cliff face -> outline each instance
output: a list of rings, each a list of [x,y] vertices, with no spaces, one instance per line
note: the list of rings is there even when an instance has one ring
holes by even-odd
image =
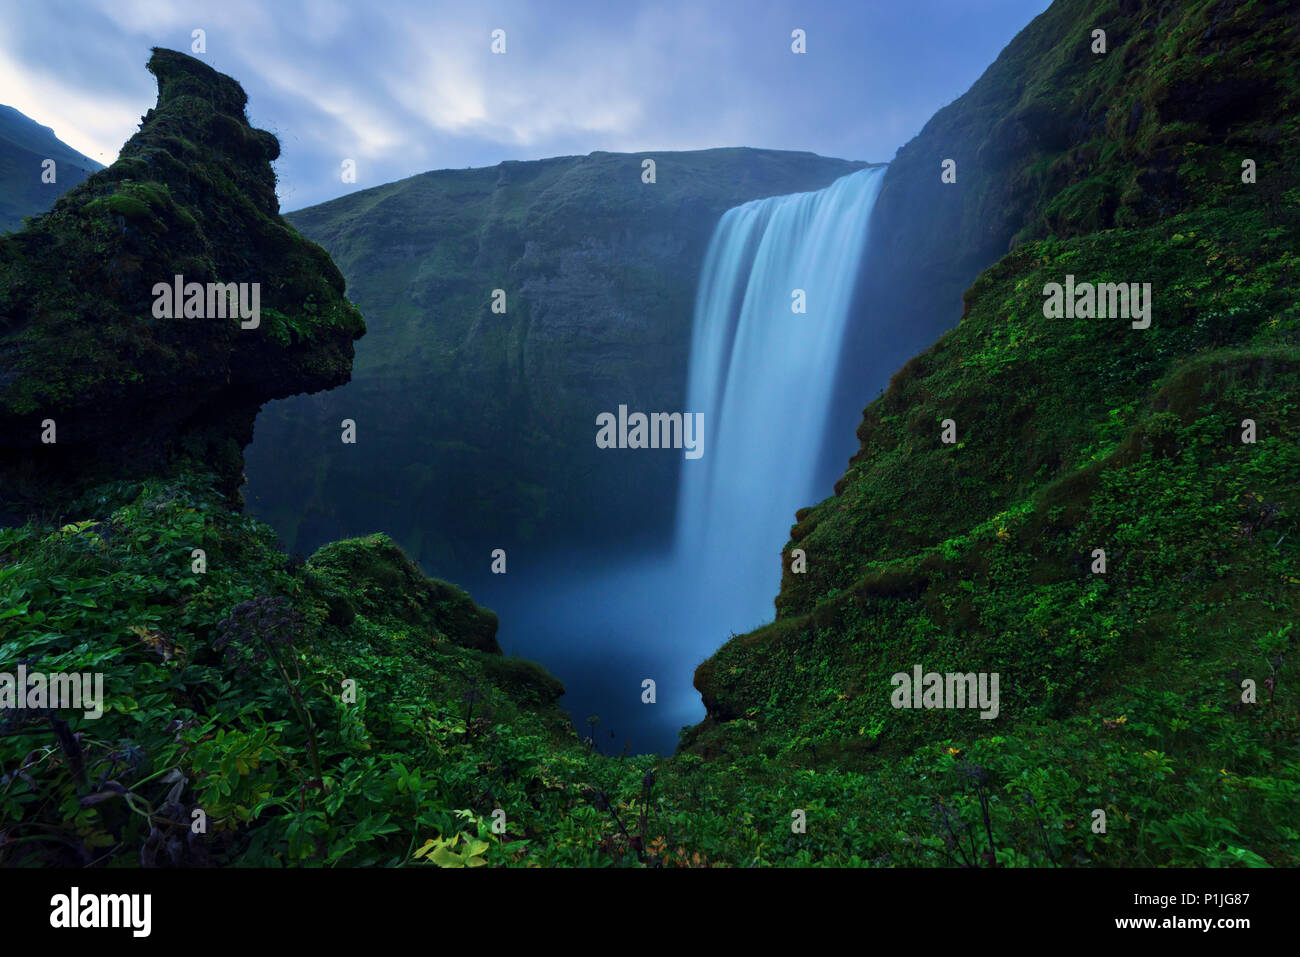
[[[105,479],[168,473],[195,464],[217,472],[223,492],[233,494],[243,479],[241,449],[250,439],[258,407],[268,399],[337,386],[348,379],[354,340],[365,332],[361,315],[344,297],[344,281],[324,251],[301,237],[279,217],[271,162],[280,151],[273,135],[250,127],[244,113],[246,96],[236,82],[187,55],[156,49],[148,65],[158,80],[158,101],[115,162],[60,198],[51,211],[0,244],[0,492],[11,513],[37,500],[49,507]],[[154,287],[181,274],[186,283],[259,283],[261,325],[244,330],[238,318],[156,317]]]
[[[1061,0],[1022,34],[969,94],[941,112],[889,170],[879,215],[923,217],[899,235],[886,228],[885,271],[910,249],[928,269],[951,243],[969,251],[966,265],[934,265],[937,288],[953,270],[1014,247],[967,289],[961,323],[902,368],[862,416],[859,449],[830,499],[799,512],[784,554],[775,623],[729,642],[695,673],[710,716],[691,738],[700,753],[795,750],[811,739],[820,754],[932,767],[935,753],[961,754],[1008,775],[1036,775],[1060,806],[1090,808],[1098,781],[1145,835],[1190,816],[1225,774],[1271,774],[1285,762],[1234,743],[1296,733],[1295,697],[1269,711],[1243,707],[1242,680],[1276,682],[1300,601],[1300,546],[1291,530],[1300,516],[1300,310],[1300,177],[1300,18],[1292,5],[1244,2],[1112,3],[1099,12]],[[1000,675],[1000,710],[896,707],[894,675],[923,672]],[[1149,328],[1138,315],[1046,315],[1044,290],[1071,275],[1077,283],[1149,284]],[[1196,847],[1237,847],[1272,860],[1294,860],[1295,846],[1274,829],[1275,804],[1232,837],[1203,821]],[[1183,782],[1176,796],[1127,776],[1121,765],[1146,746]],[[939,163],[951,155],[959,161],[956,185],[939,184]],[[1108,53],[1089,50],[1094,28],[1107,30]],[[1275,772],[1295,787],[1294,764]],[[807,570],[795,573],[795,548],[803,551]],[[916,310],[934,309],[934,298],[917,297]],[[1234,753],[1230,769],[1212,755]]]
[[[594,447],[596,416],[625,404],[635,411],[682,411],[696,282],[709,238],[721,212],[750,199],[822,188],[863,165],[808,154],[723,148],[701,152],[591,155],[427,173],[291,214],[287,218],[335,257],[371,327],[347,388],[273,404],[261,415],[249,457],[249,507],[283,531],[290,545],[305,551],[330,538],[380,527],[392,529],[410,554],[429,564],[482,553],[481,547],[533,541],[596,541],[662,533],[670,523],[680,456],[615,456]],[[359,423],[355,448],[338,442],[338,423],[348,417]],[[656,160],[656,183],[641,181],[645,158]],[[504,291],[504,313],[491,310],[496,288]]]

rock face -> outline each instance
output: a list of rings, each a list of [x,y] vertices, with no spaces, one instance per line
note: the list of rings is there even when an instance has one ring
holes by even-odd
[[[94,172],[104,168],[101,164],[79,153],[57,139],[52,129],[40,125],[12,107],[0,105],[0,233],[21,228],[23,218],[45,212],[60,195],[83,181]],[[46,166],[47,159],[54,162],[52,169]],[[47,181],[52,174],[53,182]]]
[[[271,404],[261,415],[249,454],[249,507],[280,530],[291,547],[305,552],[330,539],[384,528],[428,568],[492,545],[581,539],[587,542],[664,534],[670,525],[681,454],[612,453],[595,449],[596,416],[625,404],[632,410],[682,412],[696,281],[713,228],[725,209],[762,197],[822,188],[865,165],[806,154],[747,149],[719,149],[700,152],[591,155],[502,164],[495,168],[430,172],[288,215],[292,223],[331,252],[370,325],[349,385],[332,393]],[[339,443],[339,423],[346,417],[358,422],[357,446]],[[643,183],[643,159],[655,159],[655,183]],[[491,308],[497,288],[504,292],[504,313]]]
[[[242,447],[250,440],[257,409],[268,399],[333,387],[348,380],[354,341],[365,332],[361,314],[344,297],[344,280],[323,250],[304,239],[280,218],[271,163],[280,150],[273,135],[250,127],[244,113],[246,96],[236,82],[189,56],[158,48],[147,65],[158,81],[158,101],[115,162],[60,198],[52,210],[24,230],[0,239],[0,496],[11,515],[37,499],[48,507],[104,480],[163,474],[195,464],[215,472],[225,493],[234,495],[242,480]],[[177,273],[187,282],[260,284],[260,326],[242,330],[239,318],[155,317],[155,283],[172,283]]]

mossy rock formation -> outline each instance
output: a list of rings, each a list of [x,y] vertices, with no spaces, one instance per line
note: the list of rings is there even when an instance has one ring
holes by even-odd
[[[158,99],[116,161],[61,197],[50,212],[0,242],[0,496],[11,514],[40,501],[46,508],[106,479],[169,473],[195,465],[217,472],[224,492],[233,496],[242,480],[242,449],[250,440],[256,411],[269,399],[334,387],[348,381],[355,340],[365,332],[361,314],[344,297],[344,279],[323,250],[302,237],[279,216],[272,162],[280,152],[274,135],[250,127],[245,115],[246,95],[236,82],[189,56],[157,48],[147,66],[158,80]],[[261,322],[257,328],[241,329],[239,318],[154,318],[154,288],[180,274],[187,283],[260,283]]]
[[[351,603],[341,597],[334,601],[343,601],[342,615],[359,612],[372,619],[420,629],[436,640],[449,640],[463,647],[497,654],[501,652],[496,640],[497,616],[475,604],[464,590],[448,583],[426,577],[387,535],[377,534],[365,538],[346,540],[325,545],[311,556],[307,565],[320,576],[336,583],[336,594],[349,593],[357,597]]]

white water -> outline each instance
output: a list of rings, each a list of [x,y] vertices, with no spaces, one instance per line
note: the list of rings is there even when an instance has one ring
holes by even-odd
[[[779,555],[798,509],[821,500],[831,490],[815,488],[815,474],[832,396],[833,383],[871,213],[884,171],[884,167],[863,170],[842,178],[824,190],[754,201],[726,212],[717,226],[705,262],[696,303],[690,361],[687,409],[704,413],[706,452],[698,461],[684,461],[679,496],[675,565],[693,569],[703,597],[725,605],[731,629],[744,629],[770,620],[780,576]],[[792,312],[792,293],[799,288],[806,294],[806,315]]]
[[[833,381],[867,233],[867,225],[884,170],[880,168],[851,173],[822,191],[763,199],[727,211],[716,226],[703,269],[695,308],[686,411],[703,413],[704,456],[682,462],[675,547],[666,555],[576,557],[571,555],[525,581],[473,583],[472,592],[500,613],[506,650],[542,661],[567,684],[566,704],[583,734],[586,714],[602,716],[601,749],[615,750],[628,738],[634,751],[672,752],[678,728],[701,720],[704,711],[692,683],[694,668],[733,635],[771,621],[780,579],[780,553],[798,508],[817,502],[832,490],[816,487],[815,475],[831,401]],[[654,678],[658,697],[653,707],[642,702],[642,681]],[[807,314],[791,312],[794,289],[806,292]],[[514,640],[512,622],[528,622],[526,639]],[[605,729],[617,729],[615,741],[604,738]]]

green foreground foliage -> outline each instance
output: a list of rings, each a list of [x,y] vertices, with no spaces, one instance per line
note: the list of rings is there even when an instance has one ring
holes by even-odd
[[[453,586],[428,579],[382,534],[327,545],[304,562],[288,559],[267,527],[237,511],[226,496],[236,460],[209,474],[171,469],[94,491],[0,534],[0,664],[49,672],[102,671],[108,700],[103,718],[9,709],[0,728],[0,865],[609,866],[1295,866],[1300,863],[1300,628],[1300,295],[1297,72],[1300,26],[1286,5],[1247,0],[1091,5],[1060,0],[1044,22],[1059,44],[1027,59],[1021,44],[942,117],[968,117],[994,85],[1021,84],[1020,128],[1030,141],[1022,242],[974,283],[960,324],[901,370],[863,418],[860,449],[832,497],[796,516],[773,624],[727,642],[695,675],[709,713],[671,758],[605,756],[578,736],[557,703],[562,687],[538,666],[499,654],[494,617]],[[969,710],[893,710],[890,676],[918,664],[927,671],[998,672],[1003,700],[994,720]],[[1155,294],[1151,328],[1135,331],[1126,319],[1047,319],[1041,289],[1070,274],[1082,282],[1151,282]],[[125,222],[172,205],[117,170],[64,199],[47,228],[98,202]],[[1104,16],[1113,31],[1111,60],[1088,61],[1088,27]],[[1101,103],[1097,115],[1079,113],[1072,91]],[[1257,160],[1258,182],[1242,182],[1242,157]],[[957,423],[957,445],[939,441],[945,419]],[[792,573],[792,549],[806,552],[807,572]],[[992,170],[1016,160],[985,155]]]
[[[1269,632],[1265,588],[1245,596],[1261,610],[1248,621],[1199,638],[1191,630],[1148,650],[1149,678],[1117,676],[1091,706],[1063,719],[1015,722],[1008,733],[978,737],[938,728],[941,738],[882,757],[881,725],[862,695],[827,694],[825,688],[853,688],[841,650],[861,645],[861,635],[828,629],[770,676],[777,700],[795,685],[811,691],[820,721],[740,719],[706,730],[709,755],[604,757],[579,740],[557,705],[560,684],[535,665],[464,645],[449,626],[481,644],[496,622],[455,588],[425,580],[428,601],[413,600],[403,581],[416,572],[383,535],[334,544],[302,563],[286,559],[266,526],[232,512],[200,479],[107,488],[83,501],[84,520],[56,525],[33,523],[0,534],[0,658],[48,671],[105,673],[105,715],[10,711],[0,741],[0,858],[6,865],[520,865],[635,866],[987,863],[986,815],[998,865],[1297,863],[1295,636],[1286,626]],[[1228,666],[1262,678],[1259,704],[1236,707]],[[1261,570],[1282,568],[1269,534],[1253,534]],[[1091,833],[1093,808],[1107,811],[1108,834]],[[790,832],[794,809],[807,813],[807,834]],[[192,834],[195,808],[207,814],[208,834]],[[205,550],[207,573],[194,573],[194,548]],[[506,813],[503,834],[491,827],[498,807]]]

